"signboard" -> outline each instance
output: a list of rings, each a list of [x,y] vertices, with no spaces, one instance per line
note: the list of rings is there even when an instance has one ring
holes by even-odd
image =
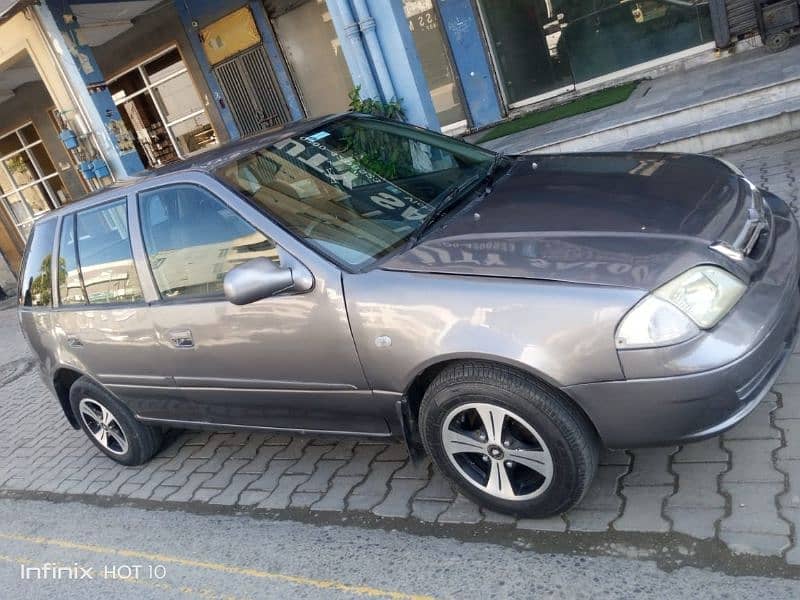
[[[244,7],[207,26],[200,31],[200,36],[206,56],[211,64],[215,65],[261,42],[261,37],[251,11],[248,7]]]

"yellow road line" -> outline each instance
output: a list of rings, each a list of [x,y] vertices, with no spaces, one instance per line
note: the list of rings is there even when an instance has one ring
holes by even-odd
[[[112,555],[129,558],[136,558],[158,563],[165,563],[214,571],[234,575],[277,581],[326,590],[334,590],[361,596],[380,598],[390,598],[394,600],[432,600],[431,596],[419,595],[383,590],[367,586],[352,585],[334,580],[325,580],[277,573],[250,568],[147,552],[118,548],[99,546],[43,537],[4,533],[0,532],[0,539],[49,546],[98,554]]]

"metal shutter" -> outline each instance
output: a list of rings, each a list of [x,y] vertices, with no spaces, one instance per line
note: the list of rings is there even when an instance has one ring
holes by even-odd
[[[288,122],[291,118],[288,108],[281,93],[264,47],[259,45],[213,67],[227,102],[242,136],[245,137],[256,134],[268,128]]]
[[[748,33],[755,33],[758,29],[757,17],[754,0],[725,0],[726,11],[728,16],[728,22],[730,33],[732,37]]]

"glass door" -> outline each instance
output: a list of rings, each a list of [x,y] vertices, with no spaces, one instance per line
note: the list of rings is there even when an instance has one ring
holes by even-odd
[[[172,162],[196,152],[217,145],[217,138],[200,95],[195,86],[177,48],[170,48],[111,80],[109,88],[127,128],[134,133],[137,150],[146,166],[155,167]]]
[[[699,0],[696,4],[675,0],[477,0],[501,89],[508,105],[513,106],[534,97],[564,89],[589,80],[698,46],[713,39],[708,5]]]
[[[557,12],[552,0],[480,0],[479,6],[484,23],[501,90],[508,105],[561,88],[569,88],[574,85],[568,57],[561,43],[563,15]]]

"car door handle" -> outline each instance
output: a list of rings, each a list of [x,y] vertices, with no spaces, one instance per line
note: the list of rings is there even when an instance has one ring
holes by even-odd
[[[67,336],[67,345],[72,348],[81,348],[84,346],[83,345],[82,341],[78,338],[74,336]]]
[[[191,330],[181,330],[179,331],[173,331],[169,332],[169,338],[173,346],[177,348],[194,348],[194,343]]]

